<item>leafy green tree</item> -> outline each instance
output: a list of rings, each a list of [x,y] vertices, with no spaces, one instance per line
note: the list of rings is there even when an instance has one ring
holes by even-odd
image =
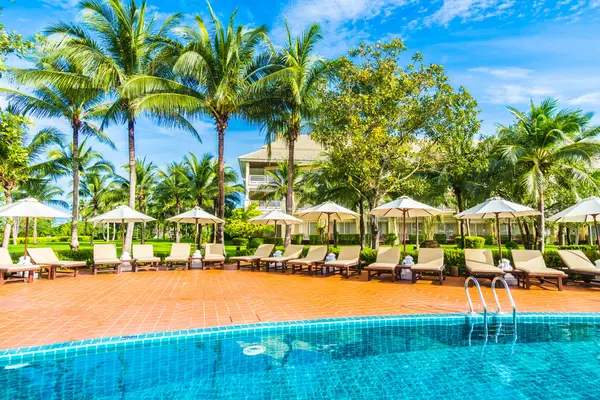
[[[233,238],[245,238],[249,239],[253,237],[258,237],[263,236],[265,232],[272,230],[272,226],[261,225],[250,222],[247,221],[250,219],[258,216],[262,213],[257,208],[258,204],[252,204],[245,209],[243,208],[236,208],[226,220],[225,229],[225,233]]]
[[[541,214],[536,225],[538,250],[544,251],[546,226],[545,219],[545,193],[556,181],[583,181],[596,187],[596,183],[590,172],[594,169],[594,161],[600,153],[600,142],[596,139],[600,131],[599,127],[591,125],[592,113],[585,114],[580,110],[558,110],[557,100],[548,98],[538,106],[532,102],[529,110],[523,113],[509,106],[509,111],[515,116],[515,124],[508,126],[501,126],[499,130],[501,155],[504,161],[514,168],[516,178],[521,187],[536,200],[538,209]]]
[[[320,112],[313,134],[328,150],[328,161],[347,176],[347,181],[362,197],[370,210],[377,206],[384,198],[420,169],[428,149],[417,146],[417,137],[428,137],[427,127],[438,115],[451,89],[442,67],[434,64],[424,65],[420,53],[414,54],[412,63],[402,67],[400,57],[406,48],[398,38],[388,43],[363,44],[349,53],[356,63],[344,56],[336,62],[336,83],[325,93]],[[376,217],[371,216],[372,247],[376,247],[378,243],[378,229]]]
[[[141,96],[133,102],[138,108],[160,116],[175,112],[191,117],[207,115],[214,119],[218,140],[218,182],[217,211],[219,218],[224,218],[226,202],[224,151],[224,138],[230,119],[236,117],[247,117],[247,109],[254,99],[249,96],[251,84],[267,74],[265,66],[269,58],[260,54],[261,47],[267,40],[265,25],[250,29],[235,23],[235,11],[231,17],[227,26],[223,25],[208,4],[212,27],[209,27],[199,15],[195,17],[195,27],[188,27],[179,29],[186,42],[171,41],[169,46],[161,53],[160,61],[168,64],[171,60],[174,74],[171,79],[146,76],[141,76],[131,79],[123,91],[133,97]],[[218,241],[223,242],[223,226],[219,224]]]
[[[307,133],[312,125],[319,110],[320,100],[320,95],[330,75],[330,65],[321,57],[316,55],[314,49],[322,38],[321,29],[318,24],[312,24],[300,37],[293,39],[286,21],[287,40],[285,45],[280,51],[275,62],[278,69],[257,84],[259,96],[262,106],[253,118],[262,123],[268,144],[272,142],[278,137],[284,138],[288,146],[287,175],[286,182],[297,182],[294,178],[295,166],[295,145],[301,133]],[[294,210],[294,185],[286,185],[286,212],[291,215]],[[291,241],[291,227],[287,226],[285,240],[286,247]]]
[[[465,211],[468,198],[473,198],[476,191],[476,187],[481,185],[477,178],[481,172],[488,167],[488,155],[486,151],[487,147],[476,140],[480,128],[479,111],[476,101],[465,88],[461,87],[457,92],[449,92],[446,97],[448,101],[442,108],[437,118],[432,121],[427,127],[430,137],[434,138],[430,161],[426,167],[426,175],[437,180],[436,184],[446,186],[453,195],[458,212]],[[465,220],[460,220],[460,235],[465,241]]]
[[[190,186],[190,195],[193,200],[193,205],[198,207],[212,209],[214,206],[213,199],[218,196],[218,166],[215,167],[216,164],[212,155],[208,153],[204,154],[199,160],[191,151],[184,159],[185,173],[188,179]]]
[[[126,123],[128,136],[129,182],[131,183],[128,203],[130,207],[135,208],[136,199],[135,152],[135,124],[141,113],[131,98],[123,95],[123,86],[131,79],[137,76],[157,74],[161,72],[161,66],[157,58],[163,48],[170,43],[169,36],[179,24],[180,15],[176,14],[167,18],[158,29],[155,18],[148,19],[146,1],[142,0],[139,6],[134,0],[108,0],[104,2],[93,0],[82,0],[77,7],[83,20],[78,24],[59,22],[49,27],[46,32],[51,35],[58,35],[63,39],[59,53],[79,66],[91,77],[93,85],[97,85],[108,94],[109,102],[98,105],[95,111],[104,115],[103,126],[113,123]],[[161,114],[149,114],[157,123],[180,127],[197,135],[195,129],[177,113],[170,109],[164,109]],[[54,84],[63,87],[73,86],[82,87],[81,82],[63,74],[55,78]],[[133,233],[133,224],[128,224],[125,248],[130,249]]]
[[[79,156],[80,137],[93,138],[115,149],[114,145],[110,138],[91,121],[95,116],[94,109],[102,99],[103,91],[90,85],[90,78],[83,75],[83,70],[65,58],[54,58],[43,53],[39,57],[36,68],[25,70],[11,70],[11,74],[16,83],[28,85],[34,93],[30,94],[10,89],[0,89],[8,98],[11,105],[17,112],[39,118],[58,118],[66,120],[71,127],[72,143],[71,165],[72,185],[72,195],[71,248],[75,249],[79,247],[78,236],[79,208],[79,185],[80,179]],[[49,84],[45,83],[48,77],[56,74],[67,74],[72,77],[88,84],[81,87]]]

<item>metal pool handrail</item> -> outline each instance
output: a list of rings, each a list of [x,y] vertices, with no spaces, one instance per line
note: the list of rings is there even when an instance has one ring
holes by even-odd
[[[481,288],[476,278],[470,275],[465,281],[465,292],[468,302],[470,309],[470,313],[474,315],[474,310],[471,298],[469,292],[469,283],[472,281],[475,285],[479,294],[480,300],[483,308],[483,312],[485,336],[487,337],[488,333],[487,309],[487,306],[485,302]]]
[[[496,290],[496,284],[499,280],[503,284],[506,290],[507,296],[511,305],[512,309],[513,319],[513,325],[515,329],[516,334],[516,306],[514,301],[509,287],[505,279],[502,277],[496,276],[492,281],[491,285],[497,308],[497,313],[500,314],[501,312],[501,307]]]

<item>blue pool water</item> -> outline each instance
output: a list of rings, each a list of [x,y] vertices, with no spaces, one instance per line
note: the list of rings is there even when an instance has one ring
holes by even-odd
[[[600,315],[542,315],[520,316],[516,340],[510,323],[493,324],[488,341],[484,338],[481,324],[468,323],[466,316],[366,318],[280,324],[272,326],[245,326],[238,329],[218,329],[134,338],[130,337],[97,342],[85,342],[0,353],[0,399],[26,399],[359,399],[454,399],[475,398],[532,399],[537,398],[600,399]]]

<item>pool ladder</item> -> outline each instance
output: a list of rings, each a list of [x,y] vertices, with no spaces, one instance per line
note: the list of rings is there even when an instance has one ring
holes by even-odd
[[[469,276],[465,281],[465,292],[469,306],[471,315],[475,315],[475,313],[469,290],[469,285],[472,281],[477,289],[483,310],[483,314],[484,334],[487,342],[487,340],[489,333],[489,326],[487,306],[480,286],[478,281],[474,276]],[[512,308],[512,323],[514,331],[514,336],[516,339],[517,332],[516,306],[509,287],[506,281],[503,277],[495,277],[492,281],[491,285],[497,309],[496,315],[501,315],[502,313],[501,305],[498,298],[498,294],[496,290],[496,283],[501,282],[504,286],[510,303]],[[496,331],[496,341],[502,326],[502,322],[500,322]],[[471,327],[471,334],[473,329],[473,324]]]

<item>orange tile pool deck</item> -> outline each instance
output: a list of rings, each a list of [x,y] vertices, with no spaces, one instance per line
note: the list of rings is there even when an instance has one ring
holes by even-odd
[[[36,279],[33,284],[11,283],[0,286],[0,349],[112,336],[248,323],[355,316],[425,313],[462,313],[468,311],[464,288],[464,278],[448,278],[443,286],[425,280],[413,285],[410,281],[392,283],[388,275],[367,283],[365,274],[347,279],[339,276],[321,277],[287,273],[238,271],[230,266],[225,270],[155,271],[92,276],[85,271],[76,278],[59,276],[56,280]],[[569,284],[559,293],[554,286],[534,287],[530,290],[514,288],[512,292],[519,311],[583,312],[600,312],[600,286]],[[493,296],[488,281],[484,281],[483,289],[488,308],[492,308]],[[506,296],[500,293],[504,307],[508,309]],[[473,288],[472,297],[477,297]]]

